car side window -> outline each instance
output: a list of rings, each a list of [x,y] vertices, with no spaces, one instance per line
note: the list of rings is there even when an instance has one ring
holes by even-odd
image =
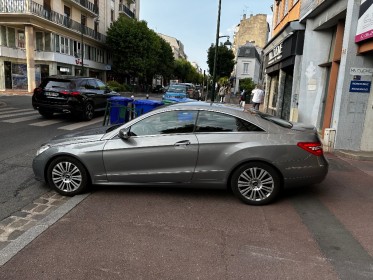
[[[198,115],[196,126],[196,132],[230,132],[253,131],[263,131],[262,129],[255,125],[239,118],[221,113],[206,111],[201,111]]]
[[[97,85],[99,90],[105,90],[106,89],[106,85],[100,80],[96,80]]]
[[[130,131],[131,135],[134,136],[157,135],[168,134],[193,133],[194,129],[195,122],[197,114],[197,111],[171,111],[157,114],[144,119],[131,126]]]
[[[88,80],[86,86],[85,85],[86,89],[97,89],[97,87],[96,83],[93,79],[89,79],[91,80]]]

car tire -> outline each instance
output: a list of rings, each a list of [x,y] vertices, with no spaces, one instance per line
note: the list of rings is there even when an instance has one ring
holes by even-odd
[[[241,166],[233,172],[231,179],[231,188],[236,197],[245,203],[251,205],[264,205],[272,202],[279,196],[281,189],[281,180],[277,171],[269,165],[261,162],[250,162]]]
[[[50,118],[53,117],[53,112],[48,111],[41,109],[39,109],[39,114],[44,117],[46,118]]]
[[[87,102],[89,103],[86,103],[83,107],[82,119],[86,121],[92,120],[94,116],[94,107],[92,103],[91,102]]]
[[[63,156],[65,157],[59,157],[53,160],[49,165],[47,171],[47,181],[50,186],[59,193],[66,196],[73,196],[77,194],[81,193],[86,189],[89,182],[88,174],[84,166],[77,159],[70,157]]]

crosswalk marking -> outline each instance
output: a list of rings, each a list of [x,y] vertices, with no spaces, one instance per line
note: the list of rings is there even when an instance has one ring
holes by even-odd
[[[36,110],[30,109],[19,109],[11,107],[0,108],[0,121],[7,123],[17,123],[35,120],[37,121],[27,124],[36,127],[43,127],[56,124],[61,124],[67,120],[63,118],[54,119],[56,118],[50,119],[44,119]],[[69,131],[100,123],[101,122],[102,124],[104,117],[102,116],[94,119],[90,121],[84,121],[75,123],[71,123],[57,128],[63,130],[67,130]]]
[[[0,119],[12,117],[23,115],[34,114],[38,114],[38,113],[34,111],[30,111],[28,112],[21,112],[16,114],[16,115],[14,114],[0,115]]]
[[[30,124],[30,125],[35,126],[40,126],[38,127],[46,126],[54,124],[63,122],[65,120],[61,119],[54,119],[52,120],[47,120],[43,121]]]
[[[101,118],[96,118],[90,121],[85,122],[81,122],[64,126],[58,128],[58,129],[69,130],[73,130],[75,129],[84,127],[89,125],[94,124],[101,122],[103,122],[103,117],[99,117]]]
[[[35,110],[31,109],[15,109],[17,110],[4,111],[0,112],[0,115],[12,113],[27,112],[35,112]]]
[[[5,111],[11,110],[16,108],[10,107],[6,107],[4,108],[0,108],[0,112]]]
[[[36,119],[40,119],[40,116],[38,115],[32,115],[34,116],[30,116],[18,118],[13,119],[5,120],[2,122],[12,123],[16,123],[24,121],[32,120]]]

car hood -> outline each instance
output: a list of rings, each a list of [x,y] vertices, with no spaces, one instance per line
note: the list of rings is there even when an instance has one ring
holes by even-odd
[[[48,144],[55,145],[62,144],[66,144],[82,142],[86,142],[99,141],[106,133],[108,129],[108,127],[98,127],[96,128],[88,129],[76,132],[64,134],[56,136],[53,138],[51,140]]]

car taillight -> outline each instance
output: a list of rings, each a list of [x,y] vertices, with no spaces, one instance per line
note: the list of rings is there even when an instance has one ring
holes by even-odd
[[[67,90],[62,90],[64,91],[60,91],[61,94],[66,95],[76,96],[80,94],[80,92],[76,91],[71,92]]]
[[[307,151],[308,152],[317,156],[319,156],[323,155],[323,151],[322,144],[319,142],[300,142],[296,144],[298,145],[297,146]]]

